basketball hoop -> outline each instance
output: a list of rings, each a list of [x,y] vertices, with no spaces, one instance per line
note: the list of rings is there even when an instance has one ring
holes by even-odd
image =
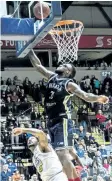
[[[59,21],[49,33],[52,37],[57,46],[58,50],[59,58],[58,57],[58,62],[65,63],[71,63],[77,60],[78,45],[80,37],[84,28],[83,23],[79,21],[73,20],[66,20],[62,21]]]

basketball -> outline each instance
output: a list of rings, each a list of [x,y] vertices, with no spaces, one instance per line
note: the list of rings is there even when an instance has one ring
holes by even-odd
[[[38,3],[34,6],[33,11],[34,14],[37,19],[42,19],[41,8],[42,6],[43,18],[44,19],[48,17],[50,13],[50,9],[47,3],[43,2],[39,3],[41,2]]]

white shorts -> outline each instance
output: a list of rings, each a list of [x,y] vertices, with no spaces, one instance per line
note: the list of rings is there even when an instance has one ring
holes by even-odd
[[[68,179],[65,173],[63,172],[62,172],[58,174],[49,180],[50,181],[68,181]]]

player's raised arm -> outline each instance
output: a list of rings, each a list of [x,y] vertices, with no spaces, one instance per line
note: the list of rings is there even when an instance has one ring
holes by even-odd
[[[29,133],[33,136],[37,137],[39,140],[40,144],[44,145],[45,146],[49,145],[48,144],[48,140],[46,134],[42,131],[38,129],[28,128],[15,128],[15,130],[14,128],[12,132],[14,136],[17,136],[24,133]]]
[[[74,93],[75,95],[88,102],[98,102],[104,104],[108,103],[109,100],[108,97],[107,97],[103,95],[97,96],[99,95],[95,95],[91,93],[87,93],[80,89],[80,87],[76,84],[72,82],[69,82],[67,88],[67,89],[70,93]]]
[[[55,74],[53,72],[48,70],[43,66],[42,65],[39,59],[36,55],[32,49],[29,54],[29,57],[31,62],[33,66],[34,67],[44,76],[49,79],[51,75]]]

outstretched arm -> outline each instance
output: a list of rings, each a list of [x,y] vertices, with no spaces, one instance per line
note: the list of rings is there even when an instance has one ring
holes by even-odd
[[[108,103],[109,100],[108,97],[107,97],[103,95],[97,96],[99,95],[95,95],[91,93],[87,93],[80,89],[80,87],[76,84],[72,82],[69,82],[67,87],[67,91],[71,93],[74,93],[75,95],[88,102],[98,102],[103,104]]]
[[[42,131],[38,129],[28,128],[15,128],[15,130],[14,128],[12,132],[14,136],[17,136],[24,133],[29,133],[33,136],[37,137],[38,138],[41,145],[41,146],[45,146],[44,147],[48,145],[48,140],[46,134]]]
[[[51,78],[49,77],[55,73],[53,72],[48,70],[43,66],[42,65],[39,59],[36,55],[32,49],[30,53],[29,52],[29,57],[31,62],[33,66],[34,67],[44,76],[48,79]]]

